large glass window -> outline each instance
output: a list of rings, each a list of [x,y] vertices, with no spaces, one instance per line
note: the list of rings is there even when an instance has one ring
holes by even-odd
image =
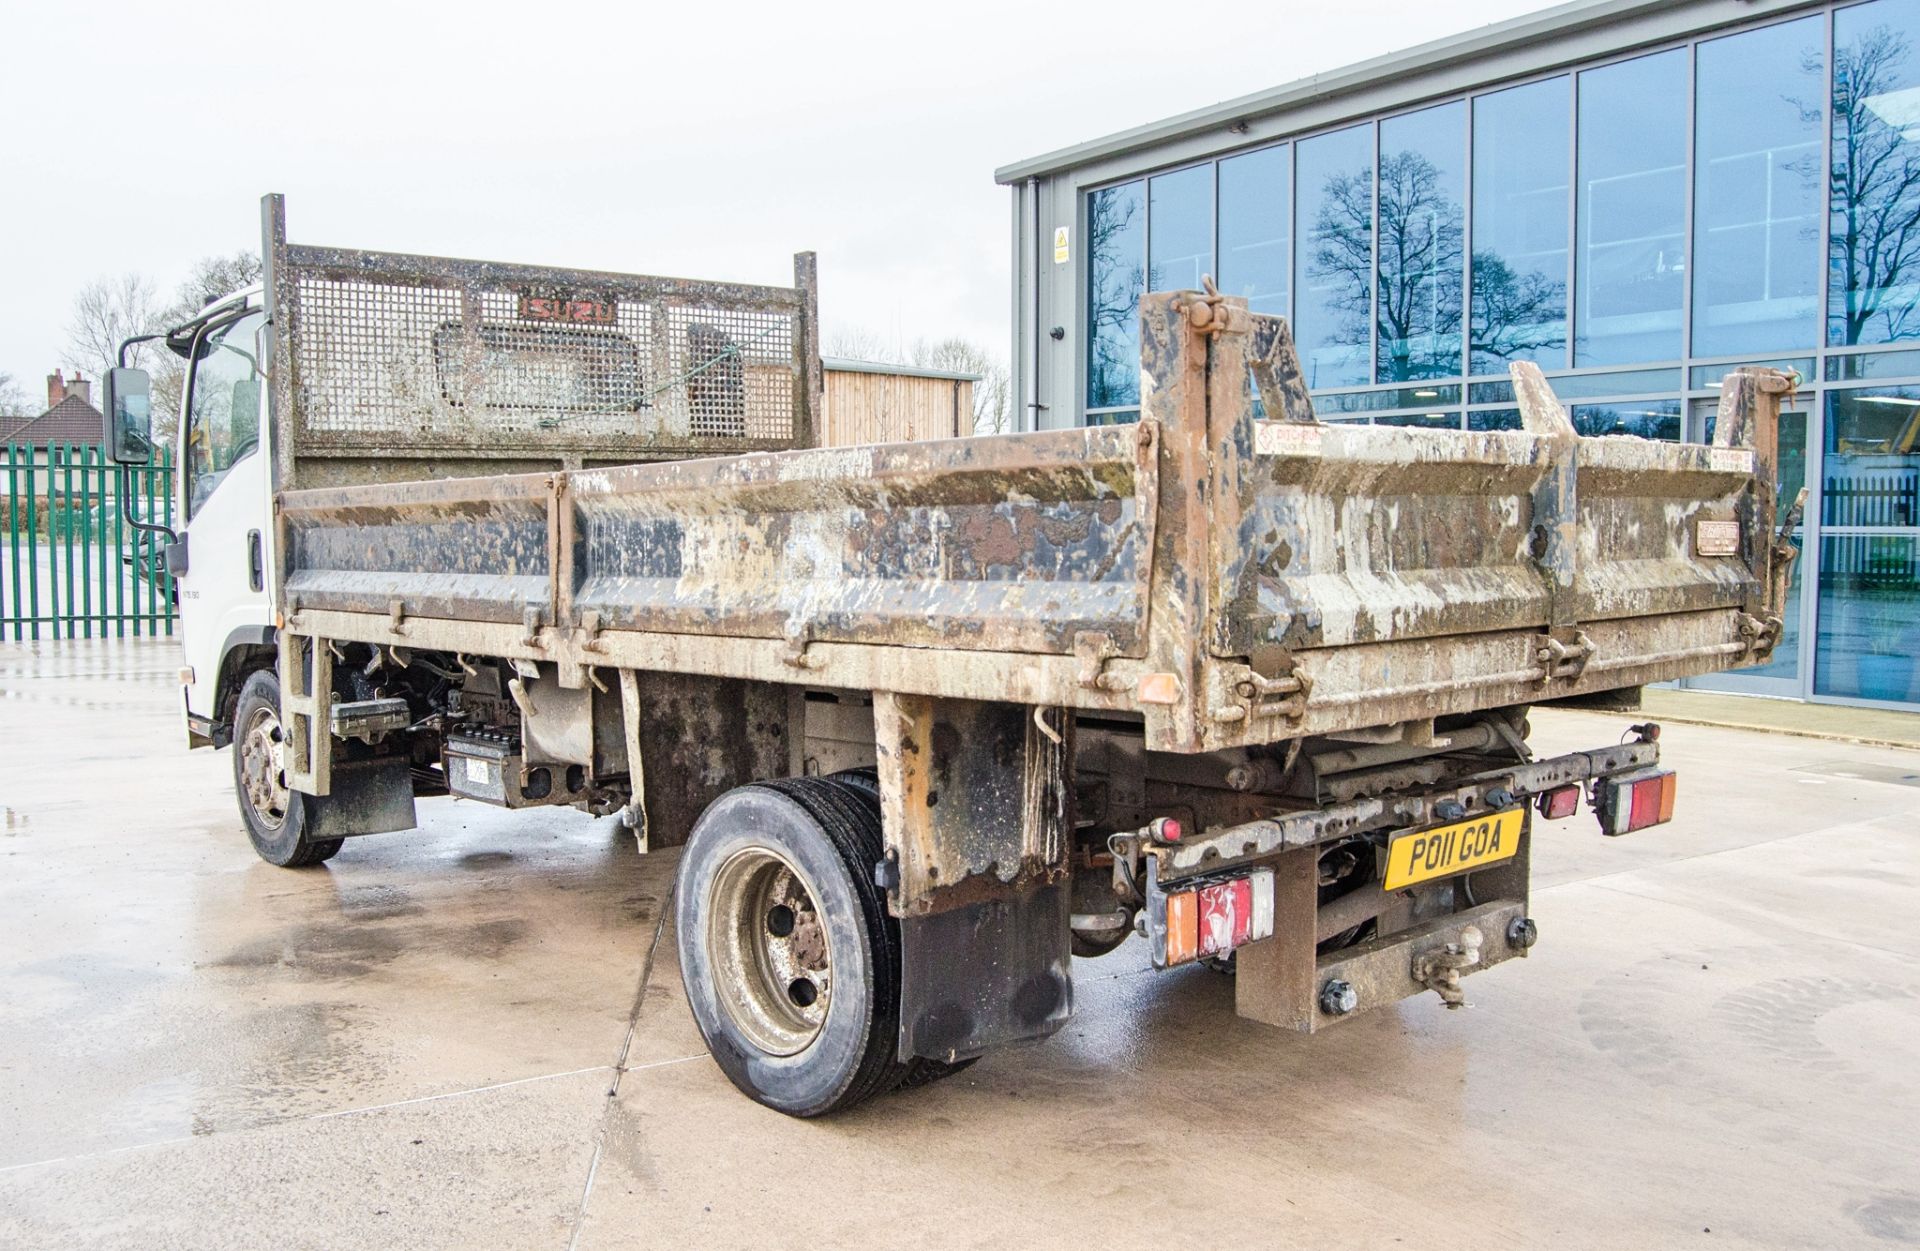
[[[1149,261],[1147,290],[1151,291],[1200,290],[1203,276],[1213,271],[1214,166],[1207,164],[1153,177],[1149,181]]]
[[[1915,683],[1915,656],[1920,653],[1920,539],[1912,535],[1848,535],[1823,535],[1821,547],[1815,692],[1824,695],[1903,702],[1920,699]]]
[[[1514,361],[1533,361],[1552,369],[1566,366],[1566,291],[1571,153],[1570,82],[1562,77],[1480,96],[1473,102],[1473,222],[1470,340],[1473,373],[1501,373]]]
[[[1914,688],[1914,658],[1920,654],[1920,386],[1831,392],[1827,396],[1821,513],[1822,531],[1814,689],[1821,694],[1900,702],[1920,698]]]
[[[1920,386],[1829,392],[1821,515],[1824,528],[1920,528]]]
[[[1825,121],[1824,18],[1814,17],[1700,43],[1696,68],[1695,203],[1692,356],[1707,357],[1798,348],[1815,342],[1820,255],[1819,203]]]
[[[1458,102],[1384,120],[1380,125],[1378,178],[1376,298],[1377,356],[1375,382],[1397,382],[1461,375],[1460,330],[1464,281],[1465,105]]]
[[[1139,353],[1138,304],[1144,290],[1146,239],[1146,191],[1144,183],[1137,181],[1093,192],[1087,198],[1087,252],[1089,261],[1087,406],[1090,410],[1120,408],[1138,403]]]
[[[1224,293],[1246,297],[1252,311],[1284,316],[1289,313],[1291,230],[1291,148],[1282,145],[1222,160],[1219,164],[1219,271],[1216,282]]]
[[[1373,278],[1373,126],[1364,124],[1304,141],[1297,145],[1296,219],[1300,236],[1295,331],[1309,388],[1362,385],[1371,381],[1370,352],[1371,293]]]
[[[188,473],[188,515],[191,519],[221,482],[231,466],[258,451],[264,382],[256,337],[265,317],[256,311],[231,322],[203,331],[195,350],[186,433],[185,457]]]
[[[1833,36],[1832,145],[1829,203],[1827,338],[1830,344],[1884,343],[1916,337],[1920,324],[1920,168],[1920,48],[1920,4],[1912,0],[1879,0],[1835,11]]]
[[[1649,439],[1678,441],[1681,435],[1682,419],[1680,401],[1676,399],[1599,404],[1576,405],[1571,408],[1571,420],[1577,432],[1583,436],[1629,435]]]
[[[1584,366],[1672,360],[1680,356],[1686,232],[1687,50],[1677,49],[1581,72],[1579,76],[1575,365]]]

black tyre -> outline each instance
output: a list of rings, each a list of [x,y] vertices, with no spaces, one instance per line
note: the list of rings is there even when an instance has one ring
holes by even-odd
[[[965,1070],[977,1061],[979,1056],[953,1062],[921,1057],[916,1057],[900,1068],[897,1089],[911,1089],[923,1086]],[[872,766],[859,766],[828,775],[826,780],[840,785],[869,805],[872,817],[877,824],[881,820],[879,786],[876,767]]]
[[[808,1118],[845,1109],[894,1086],[904,1074],[896,1059],[900,989],[900,933],[871,874],[882,850],[876,809],[843,784],[819,777],[761,782],[726,792],[702,813],[681,855],[676,892],[677,939],[685,988],[697,1024],[721,1069],[742,1092],[768,1108]]]
[[[281,867],[298,868],[320,864],[335,855],[343,844],[341,839],[314,840],[306,836],[309,816],[308,797],[287,787],[282,757],[286,738],[280,721],[280,693],[276,673],[261,669],[246,679],[235,711],[233,764],[236,798],[253,847],[264,860]]]
[[[878,820],[880,796],[876,766],[858,766],[828,775],[827,780],[839,783],[858,792],[872,800],[875,815]]]

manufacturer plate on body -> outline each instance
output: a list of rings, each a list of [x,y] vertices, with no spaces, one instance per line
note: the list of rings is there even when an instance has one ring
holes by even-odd
[[[1389,843],[1383,886],[1389,892],[1507,860],[1517,852],[1524,823],[1524,809],[1514,808],[1480,817],[1398,836]]]
[[[1268,419],[1257,422],[1255,426],[1255,450],[1258,455],[1279,456],[1314,456],[1323,454],[1325,428],[1319,425]]]
[[[1741,536],[1740,524],[1736,521],[1700,519],[1695,522],[1695,554],[1699,556],[1719,557],[1734,556],[1739,553]]]

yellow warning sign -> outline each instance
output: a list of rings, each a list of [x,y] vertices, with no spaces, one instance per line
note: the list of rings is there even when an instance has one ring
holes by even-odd
[[[1054,231],[1054,263],[1059,264],[1067,263],[1070,255],[1069,246],[1069,227],[1061,226]]]

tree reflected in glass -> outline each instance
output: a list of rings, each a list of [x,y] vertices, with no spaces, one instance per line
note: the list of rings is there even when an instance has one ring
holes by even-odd
[[[1088,408],[1115,407],[1137,403],[1139,370],[1138,305],[1145,286],[1144,243],[1145,210],[1143,186],[1137,182],[1098,191],[1088,197],[1089,302],[1088,307]]]
[[[1913,64],[1910,33],[1885,22],[1851,31],[1879,14],[1879,4],[1836,13],[1833,90],[1833,150],[1829,194],[1829,343],[1840,344],[1890,342],[1915,336],[1916,265],[1920,265],[1920,147],[1908,138],[1920,117],[1920,75]]]

